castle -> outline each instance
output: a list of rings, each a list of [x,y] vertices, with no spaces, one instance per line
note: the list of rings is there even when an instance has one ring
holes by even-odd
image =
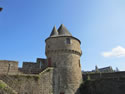
[[[46,44],[45,54],[46,54],[47,59],[39,58],[37,58],[36,62],[23,62],[23,64],[22,68],[18,68],[18,63],[17,61],[13,61],[1,60],[0,63],[0,80],[4,81],[4,82],[16,92],[19,94],[78,94],[78,87],[79,89],[81,82],[82,84],[82,75],[80,61],[80,57],[82,54],[82,52],[80,46],[81,43],[80,40],[72,36],[71,34],[66,28],[62,23],[58,30],[57,31],[55,25],[49,37],[45,40]]]
[[[0,94],[124,94],[125,90],[125,72],[123,71],[115,72],[109,71],[111,72],[107,72],[105,68],[99,70],[96,66],[96,71],[92,72],[81,72],[80,57],[82,54],[82,52],[80,48],[80,44],[81,44],[80,40],[72,36],[70,33],[62,23],[58,30],[54,27],[49,37],[45,40],[46,44],[46,46],[45,53],[47,58],[45,59],[41,58],[37,58],[36,62],[23,62],[23,64],[22,68],[18,68],[18,62],[16,61],[0,60]],[[107,69],[110,70],[110,68]]]

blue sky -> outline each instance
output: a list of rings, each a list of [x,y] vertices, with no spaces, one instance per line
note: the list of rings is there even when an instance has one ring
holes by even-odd
[[[35,61],[37,57],[41,57],[45,58],[45,39],[49,36],[54,25],[58,28],[62,22],[72,34],[74,36],[80,39],[82,43],[81,46],[83,53],[81,58],[82,70],[90,70],[94,69],[95,65],[102,67],[111,66],[115,69],[117,66],[121,70],[125,70],[125,14],[125,0],[0,0],[0,6],[4,8],[2,12],[0,12],[0,59],[5,60],[14,60],[19,61],[19,66],[21,66],[23,61]]]

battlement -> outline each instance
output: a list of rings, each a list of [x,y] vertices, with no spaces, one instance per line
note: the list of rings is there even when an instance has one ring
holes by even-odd
[[[18,61],[4,60],[0,60],[0,74],[19,74],[17,73],[26,74],[38,74],[44,70],[44,69],[48,67],[47,59],[37,58],[36,62],[23,62],[23,64],[22,68],[18,68]]]
[[[83,79],[85,80],[89,79],[88,78],[93,80],[98,79],[112,78],[116,78],[125,77],[125,71],[118,71],[120,72],[116,72],[102,73],[86,73],[84,74],[83,72]]]
[[[28,69],[33,69],[40,68],[39,64],[35,62],[23,62],[23,67],[21,68]]]
[[[44,70],[44,69],[48,67],[47,59],[39,58],[37,58],[36,62],[23,62],[23,67],[19,69],[19,71],[25,74],[37,74]]]
[[[0,74],[16,74],[18,71],[18,62],[16,61],[4,60],[0,60]]]

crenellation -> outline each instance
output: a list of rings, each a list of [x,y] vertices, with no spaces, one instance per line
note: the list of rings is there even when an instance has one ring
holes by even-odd
[[[2,60],[0,60],[0,74],[17,74],[18,72],[18,62],[16,61]]]
[[[34,62],[23,62],[23,68],[26,69],[34,69],[39,68],[39,67],[38,63]]]

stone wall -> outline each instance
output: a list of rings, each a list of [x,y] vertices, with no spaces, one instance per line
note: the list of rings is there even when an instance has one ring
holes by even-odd
[[[21,68],[28,69],[33,69],[40,68],[38,63],[34,62],[23,62],[23,67]]]
[[[39,58],[37,58],[37,61],[36,61],[40,68],[43,69],[47,68],[48,67],[47,63],[47,59]]]
[[[0,80],[4,81],[5,83],[15,91],[19,93],[17,94],[53,94],[53,68],[48,68],[46,69],[42,72],[39,74],[34,74],[36,75],[30,74],[26,74],[10,75],[5,75],[1,74],[0,76]]]
[[[47,59],[39,58],[37,58],[36,62],[23,62],[23,67],[21,68],[19,68],[19,72],[21,72],[25,74],[38,74],[48,67],[47,63]]]
[[[49,55],[49,51],[51,53],[50,51],[53,51],[55,54],[55,52],[59,53],[56,51],[60,51],[64,52],[66,50],[67,51],[68,50],[70,51],[74,51],[78,52],[81,56],[82,52],[80,46],[80,41],[77,41],[79,40],[73,37],[51,37],[53,38],[48,38],[46,41],[46,55],[48,53]],[[71,44],[66,44],[66,38],[70,38],[71,42]]]
[[[79,58],[81,58],[77,55],[73,54],[60,54],[59,56],[59,53],[57,57],[56,55],[53,56],[52,61],[52,62],[56,62],[56,65],[54,71],[54,90],[55,88],[54,92],[56,92],[53,94],[60,94],[61,92],[67,94],[74,94],[75,91],[76,93],[77,89],[82,81],[80,80],[82,79],[81,74],[81,66],[79,66]],[[58,57],[58,60],[57,58]]]
[[[54,94],[53,91],[53,68],[50,67],[46,69],[41,73],[40,74],[40,78],[39,82],[40,86],[40,94]]]
[[[80,47],[80,41],[77,39],[73,37],[67,36],[59,36],[61,37],[56,37],[48,38],[46,41],[46,53],[48,60],[48,65],[54,67],[53,82],[54,94],[72,94],[76,93],[76,92],[80,85],[82,81],[81,67],[80,62],[80,57],[82,53]],[[66,41],[68,37],[69,40],[70,38],[70,42],[68,45]]]
[[[11,88],[4,82],[1,80],[0,81],[0,94],[19,94]]]
[[[10,61],[4,60],[0,60],[0,74],[17,74],[18,72],[18,62],[16,61]]]
[[[107,73],[86,73],[84,74],[83,72],[83,79],[86,80],[89,78],[90,79],[94,79],[107,78],[114,78],[125,77],[125,71],[119,71],[121,72],[117,72]]]
[[[124,94],[125,92],[125,78],[123,77],[119,78],[109,78],[101,79],[93,80],[85,81],[85,83],[81,85],[80,90],[80,94]]]
[[[37,75],[0,75],[0,80],[4,81],[4,82],[14,90],[17,92],[19,93],[17,94],[39,94],[39,76]]]
[[[19,68],[18,71],[19,71],[18,74],[38,74],[44,70],[42,69],[31,69]]]

